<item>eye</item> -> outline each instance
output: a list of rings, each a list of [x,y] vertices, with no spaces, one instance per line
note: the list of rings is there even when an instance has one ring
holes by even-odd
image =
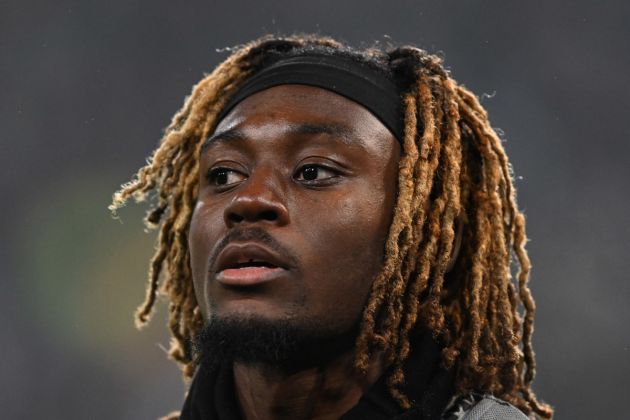
[[[323,181],[330,180],[338,176],[338,172],[324,166],[316,164],[309,164],[303,166],[299,168],[294,177],[298,181],[309,183],[317,183]]]
[[[220,168],[215,168],[209,171],[207,175],[207,179],[209,184],[215,186],[228,186],[242,181],[246,179],[246,175],[240,172],[233,169],[222,167],[218,167]]]

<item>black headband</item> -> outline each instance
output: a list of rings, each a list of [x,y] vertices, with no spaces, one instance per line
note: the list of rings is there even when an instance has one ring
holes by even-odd
[[[354,101],[365,107],[387,127],[402,144],[403,136],[403,121],[401,92],[394,82],[385,75],[349,57],[337,56],[305,55],[282,59],[262,69],[248,80],[230,99],[219,115],[219,120],[226,116],[229,111],[245,98],[265,89],[280,85],[297,84],[319,87],[336,93]]]

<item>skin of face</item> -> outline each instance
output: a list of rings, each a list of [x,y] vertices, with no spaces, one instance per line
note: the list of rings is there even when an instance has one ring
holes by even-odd
[[[395,204],[400,145],[389,130],[368,110],[349,99],[324,89],[301,85],[283,85],[270,88],[249,96],[237,105],[220,121],[214,133],[202,148],[200,156],[199,191],[189,230],[189,245],[195,293],[201,310],[207,320],[211,317],[275,320],[314,325],[333,332],[348,331],[360,320],[372,283],[382,266],[385,243]],[[250,256],[274,255],[277,264],[247,267]],[[221,258],[232,268],[219,270]]]

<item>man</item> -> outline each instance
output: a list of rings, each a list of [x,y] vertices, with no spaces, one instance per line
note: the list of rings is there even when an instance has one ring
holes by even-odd
[[[524,413],[550,419],[552,408],[537,400],[531,389],[535,366],[531,344],[534,304],[526,284],[530,267],[526,252],[524,218],[517,208],[506,155],[478,100],[449,76],[437,58],[415,48],[357,51],[325,37],[262,38],[239,49],[198,85],[174,118],[148,164],[114,196],[113,211],[131,197],[142,200],[154,189],[158,200],[146,221],[160,227],[159,246],[152,261],[147,299],[136,315],[141,325],[147,322],[160,286],[170,301],[171,358],[183,364],[185,377],[194,377],[181,414],[181,419],[308,419],[525,418]],[[513,252],[520,267],[516,283],[511,282],[510,259]]]

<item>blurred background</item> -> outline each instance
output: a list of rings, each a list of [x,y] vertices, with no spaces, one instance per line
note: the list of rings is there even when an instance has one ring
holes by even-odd
[[[73,1],[1,0],[0,9],[0,407],[2,419],[153,419],[181,406],[184,389],[177,366],[166,360],[165,306],[161,304],[150,327],[140,332],[134,329],[131,314],[144,297],[146,267],[153,250],[154,233],[145,233],[141,221],[145,208],[133,205],[121,211],[120,220],[113,220],[107,210],[112,192],[142,165],[193,84],[228,55],[220,49],[242,43],[267,33],[313,32],[337,37],[359,46],[377,42],[412,43],[444,57],[455,78],[481,96],[495,126],[501,130],[518,179],[519,204],[528,217],[529,250],[534,266],[530,284],[539,307],[534,342],[539,361],[535,392],[556,407],[558,419],[624,419],[630,385],[630,257],[629,187],[630,175],[630,2],[621,1],[373,1],[164,1]]]

